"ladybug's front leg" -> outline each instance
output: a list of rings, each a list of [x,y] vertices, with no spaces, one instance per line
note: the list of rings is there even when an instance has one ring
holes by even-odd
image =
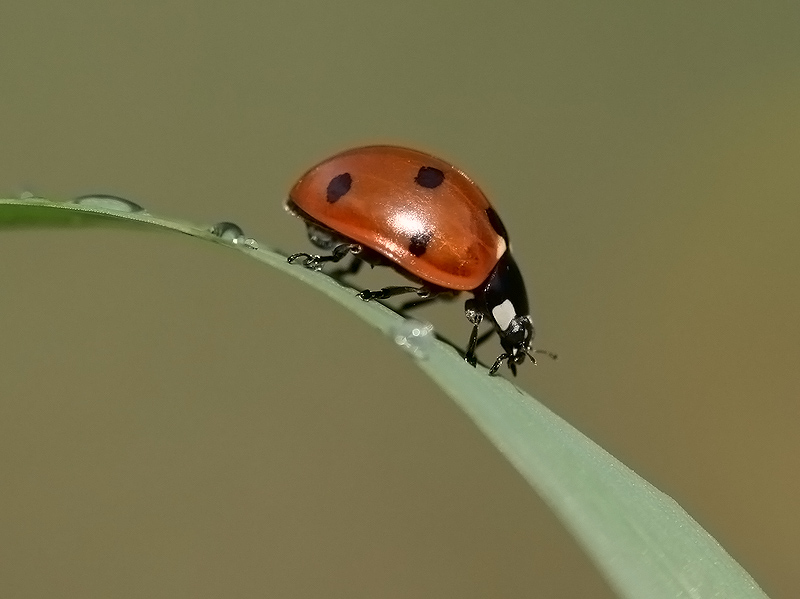
[[[465,316],[473,326],[468,345],[467,350],[464,357],[465,361],[474,367],[477,365],[477,359],[475,353],[478,343],[478,337],[479,327],[483,319],[483,315],[480,311],[476,309],[474,300],[470,299],[465,302]]]
[[[483,313],[476,308],[476,302],[472,299],[465,301],[465,316],[473,326],[468,345],[464,358],[468,363],[474,367],[478,364],[475,354],[476,349],[495,333],[494,329],[489,330],[479,336],[479,327],[484,317]]]

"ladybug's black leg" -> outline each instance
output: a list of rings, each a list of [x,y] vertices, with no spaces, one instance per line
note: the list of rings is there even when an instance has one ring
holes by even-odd
[[[365,301],[377,299],[387,299],[399,295],[410,293],[416,293],[422,298],[426,299],[431,295],[431,291],[424,287],[402,286],[394,286],[390,287],[385,287],[379,290],[364,290],[356,296]]]
[[[511,357],[510,354],[504,353],[498,357],[489,371],[489,376],[495,375],[498,370],[504,361],[509,359]],[[516,375],[516,366],[512,361],[508,361],[509,367],[512,371],[515,377]]]
[[[439,296],[432,296],[416,300],[412,300],[404,303],[397,309],[397,312],[403,315],[408,311],[412,310],[430,303],[439,299]]]
[[[508,360],[508,365],[515,377],[516,375],[516,363],[511,354],[503,353],[497,358],[489,372],[490,375],[494,375],[500,367],[504,360]],[[537,349],[537,350],[526,351],[525,353],[535,367],[537,362],[533,354],[538,353],[544,354],[554,360],[558,358],[557,354],[544,350]]]
[[[358,255],[354,255],[349,265],[345,267],[335,269],[328,273],[333,279],[339,280],[346,276],[353,275],[359,271],[364,262]]]
[[[357,254],[361,252],[361,246],[357,244],[342,244],[333,248],[331,255],[327,256],[313,255],[306,253],[297,253],[288,257],[288,262],[293,263],[300,258],[304,258],[302,265],[307,268],[314,270],[320,270],[325,262],[339,262],[350,253]]]
[[[409,301],[401,305],[397,311],[401,314],[405,315],[406,312],[436,301],[452,301],[457,296],[457,292],[452,292],[448,290],[441,291],[437,290],[431,290],[429,296],[421,299]]]
[[[465,302],[465,313],[466,317],[473,325],[473,327],[467,349],[464,357],[465,361],[474,367],[477,365],[477,359],[475,355],[475,351],[477,347],[479,339],[478,337],[479,327],[483,319],[483,315],[480,311],[476,309],[474,300],[470,299]]]

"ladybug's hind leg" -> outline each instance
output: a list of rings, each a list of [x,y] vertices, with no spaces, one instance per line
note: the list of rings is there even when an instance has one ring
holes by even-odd
[[[287,259],[289,263],[293,263],[303,257],[302,265],[307,268],[314,270],[320,270],[323,264],[329,262],[337,263],[350,254],[358,255],[361,251],[361,246],[357,244],[341,244],[334,247],[331,255],[324,256],[305,253],[297,253],[290,255]]]

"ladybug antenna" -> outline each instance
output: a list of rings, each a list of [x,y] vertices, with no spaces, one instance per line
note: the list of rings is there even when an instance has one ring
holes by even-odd
[[[536,350],[527,351],[525,352],[535,366],[537,364],[536,360],[532,354],[543,354],[549,356],[553,360],[558,360],[558,354],[545,350],[541,349],[534,349]]]

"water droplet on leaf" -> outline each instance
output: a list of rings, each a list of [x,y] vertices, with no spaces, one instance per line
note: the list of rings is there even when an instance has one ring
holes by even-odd
[[[130,213],[143,212],[144,208],[138,204],[130,200],[117,196],[106,194],[91,194],[84,195],[74,199],[72,203],[85,207],[104,210]]]
[[[215,236],[223,240],[234,244],[238,244],[244,242],[244,233],[242,229],[234,223],[226,221],[218,222],[210,228],[210,232]]]
[[[433,324],[421,322],[413,319],[407,319],[395,328],[395,342],[418,359],[426,359],[430,348],[435,338]]]

